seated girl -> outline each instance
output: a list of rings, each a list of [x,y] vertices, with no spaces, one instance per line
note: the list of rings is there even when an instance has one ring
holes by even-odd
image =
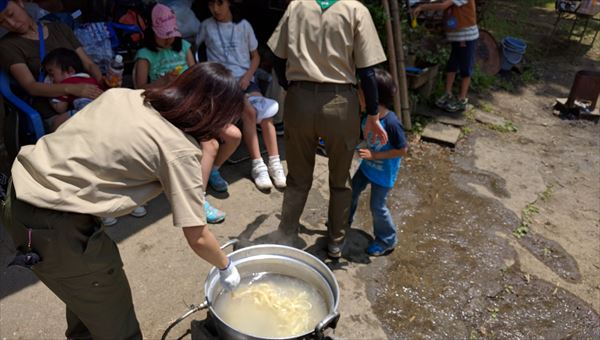
[[[242,116],[243,128],[243,137],[252,161],[251,175],[257,187],[261,190],[267,190],[272,188],[274,183],[277,188],[286,188],[286,177],[280,161],[275,127],[272,120],[278,109],[277,103],[263,97],[253,75],[260,64],[260,58],[257,50],[258,44],[251,25],[245,20],[233,16],[230,0],[208,0],[208,6],[212,16],[203,22],[197,38],[197,44],[205,43],[207,50],[207,60],[221,63],[228,68],[239,81],[240,86],[247,94],[252,105],[248,105]],[[260,152],[256,127],[257,122],[261,125],[263,139],[269,156],[268,165],[265,164]],[[210,182],[211,186],[227,187],[227,183],[220,175],[217,168],[211,172]],[[270,102],[276,104],[271,106]]]
[[[195,63],[191,49],[191,44],[184,40],[178,30],[174,12],[167,6],[157,3],[151,10],[151,22],[144,35],[145,47],[137,52],[134,68],[134,84],[136,88],[145,88],[163,85],[169,83]],[[241,134],[238,128],[230,123],[220,131],[219,136],[220,141],[212,140],[202,142],[203,156],[201,161],[202,173],[205,184],[210,176],[210,172],[213,166],[220,166],[237,148],[241,139]],[[208,223],[219,223],[225,220],[225,213],[213,207],[205,199],[205,210]]]

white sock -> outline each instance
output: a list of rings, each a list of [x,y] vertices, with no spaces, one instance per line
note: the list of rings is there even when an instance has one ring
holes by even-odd
[[[264,160],[261,158],[257,159],[253,159],[251,165],[252,163],[252,168],[254,168],[262,164],[264,164]]]
[[[273,156],[269,156],[269,161],[268,159],[269,165],[270,165],[278,163],[280,163],[280,157],[279,155],[275,155]]]

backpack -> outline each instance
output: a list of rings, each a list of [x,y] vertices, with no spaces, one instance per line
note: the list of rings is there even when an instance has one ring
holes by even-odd
[[[149,5],[147,5],[141,0],[112,0],[111,9],[111,17],[113,22],[121,24],[135,26],[139,28],[139,32],[122,31],[116,33],[123,49],[137,50],[142,47],[144,37],[143,33],[148,25],[149,13]]]
[[[555,10],[558,12],[575,12],[579,6],[579,2],[578,2],[571,0],[556,0],[555,3]]]
[[[125,13],[118,18],[117,22],[122,24],[133,25],[139,27],[141,33],[133,33],[128,36],[129,41],[132,43],[140,43],[143,39],[143,33],[146,27],[146,22],[142,15],[135,10],[129,8]]]
[[[100,69],[104,75],[108,70],[108,66],[114,55],[113,52],[113,44],[111,41],[111,32],[109,24],[104,22],[98,22],[94,23],[89,23],[82,25],[74,30],[75,35],[81,43],[83,48],[88,55]]]

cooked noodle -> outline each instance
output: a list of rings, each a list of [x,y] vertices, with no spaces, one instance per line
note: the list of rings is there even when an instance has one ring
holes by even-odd
[[[323,298],[319,291],[312,286],[300,279],[284,275],[267,273],[256,273],[242,279],[240,286],[232,292],[221,291],[213,306],[217,314],[226,324],[243,333],[258,337],[294,337],[311,332],[314,328],[327,314],[327,307]]]
[[[277,315],[279,322],[274,326],[278,331],[287,333],[296,334],[304,332],[312,328],[309,322],[309,313],[312,308],[312,305],[309,300],[307,293],[303,291],[299,292],[294,296],[284,296],[276,291],[272,286],[266,283],[261,283],[240,288],[232,294],[232,300],[245,299],[251,299],[258,306],[270,309]]]

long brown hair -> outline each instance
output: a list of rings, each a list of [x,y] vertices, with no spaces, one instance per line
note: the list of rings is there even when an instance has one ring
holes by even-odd
[[[147,89],[143,92],[144,102],[149,104],[171,123],[184,132],[201,141],[209,140],[217,137],[220,130],[227,125],[239,119],[244,107],[245,96],[237,81],[223,65],[213,62],[203,62],[191,67],[173,81],[164,86]]]

